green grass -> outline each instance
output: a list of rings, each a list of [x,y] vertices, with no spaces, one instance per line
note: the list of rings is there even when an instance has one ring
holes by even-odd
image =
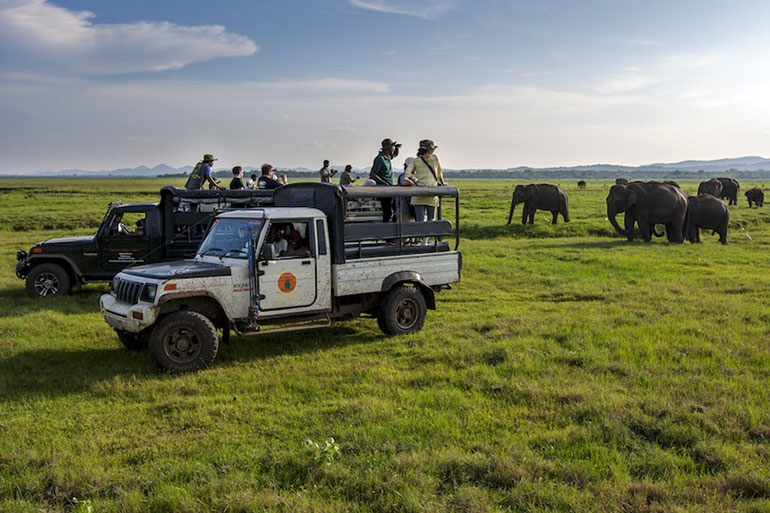
[[[13,271],[15,251],[44,238],[93,232],[110,200],[149,201],[164,182],[156,180],[50,181],[0,182],[0,451],[0,511],[78,511],[73,499],[90,500],[94,511],[745,511],[770,511],[770,316],[767,295],[770,284],[770,209],[748,209],[744,197],[731,211],[730,245],[723,247],[709,233],[702,244],[628,243],[612,231],[603,208],[609,183],[589,182],[587,192],[566,181],[573,222],[551,226],[539,211],[534,226],[505,225],[513,183],[506,181],[458,181],[462,194],[463,282],[438,296],[438,306],[417,336],[385,338],[369,318],[304,333],[235,338],[222,348],[212,369],[175,378],[155,372],[147,354],[124,351],[97,311],[104,285],[89,286],[68,297],[42,302],[28,298]],[[305,439],[320,443],[332,436],[341,450],[327,466],[306,449]],[[698,183],[681,184],[693,193]],[[50,219],[55,230],[42,230]]]

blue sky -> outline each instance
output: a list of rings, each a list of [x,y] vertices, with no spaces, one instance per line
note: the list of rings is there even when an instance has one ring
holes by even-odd
[[[770,58],[769,1],[699,1],[335,0],[231,1],[0,0],[0,113],[5,121],[0,129],[1,172],[29,172],[70,168],[106,169],[164,162],[176,166],[194,163],[202,153],[214,153],[222,166],[271,164],[317,168],[325,157],[338,165],[368,166],[384,136],[403,141],[407,156],[422,138],[435,139],[445,168],[495,168],[584,164],[603,162],[627,164],[765,154],[770,131]]]

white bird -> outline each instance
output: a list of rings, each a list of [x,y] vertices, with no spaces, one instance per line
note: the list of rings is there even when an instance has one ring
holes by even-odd
[[[753,240],[751,236],[747,233],[746,234],[745,233],[746,239],[751,240]]]

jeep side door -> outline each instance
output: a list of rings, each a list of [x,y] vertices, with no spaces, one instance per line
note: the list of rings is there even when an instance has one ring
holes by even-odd
[[[154,234],[159,228],[159,216],[157,206],[131,205],[130,206],[114,208],[110,216],[102,226],[98,235],[99,243],[99,255],[101,270],[107,274],[114,274],[131,265],[139,265],[150,262],[151,253],[154,249],[152,243],[159,235]]]
[[[328,248],[325,246],[319,250],[316,226],[313,219],[305,220],[272,220],[263,243],[263,250],[257,264],[258,287],[260,296],[259,305],[260,316],[265,316],[312,312],[331,309],[330,287],[319,288],[319,273],[322,278],[330,273]],[[274,248],[273,255],[267,255],[264,249],[270,243]],[[326,236],[324,231],[323,236],[325,242]]]

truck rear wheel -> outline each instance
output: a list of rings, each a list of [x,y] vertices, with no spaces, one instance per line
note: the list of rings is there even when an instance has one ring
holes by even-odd
[[[144,332],[140,333],[132,333],[125,331],[116,329],[116,332],[120,341],[127,350],[138,351],[148,347],[148,337]]]
[[[29,273],[26,280],[26,288],[29,294],[35,297],[48,297],[59,296],[67,294],[70,290],[71,285],[69,276],[64,268],[57,264],[49,263],[45,263],[34,267]]]
[[[219,341],[216,328],[208,318],[201,314],[191,311],[179,311],[164,318],[152,331],[149,342],[150,353],[156,365],[160,368],[170,372],[186,372],[205,368],[213,362],[217,354]]]
[[[426,315],[426,302],[421,292],[415,287],[401,285],[393,288],[383,297],[378,317],[378,325],[383,332],[388,335],[410,334],[418,331],[423,327]]]

